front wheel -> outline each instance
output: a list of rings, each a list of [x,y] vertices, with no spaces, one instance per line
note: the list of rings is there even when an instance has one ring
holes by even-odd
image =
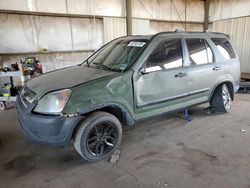
[[[74,145],[78,153],[85,159],[92,162],[104,159],[111,155],[117,148],[120,144],[122,139],[122,127],[120,121],[113,115],[106,112],[94,112],[87,117],[82,123],[78,129],[74,141]]]
[[[230,111],[231,107],[231,103],[232,99],[228,86],[225,84],[221,84],[215,91],[210,101],[210,105],[211,105],[215,112],[226,112],[226,113]]]
[[[6,110],[6,107],[5,102],[0,102],[0,110]]]

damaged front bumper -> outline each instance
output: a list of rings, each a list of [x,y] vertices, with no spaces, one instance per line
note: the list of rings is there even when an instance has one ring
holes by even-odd
[[[16,106],[18,114],[19,123],[25,135],[33,141],[45,144],[53,145],[58,146],[66,146],[70,141],[72,137],[75,128],[78,123],[82,118],[81,116],[68,117],[62,116],[42,115],[33,113],[32,110],[36,104],[33,103],[29,105],[22,104],[24,103],[19,94],[16,101]]]

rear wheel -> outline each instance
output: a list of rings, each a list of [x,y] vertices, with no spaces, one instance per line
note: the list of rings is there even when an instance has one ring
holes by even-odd
[[[111,114],[104,112],[94,112],[87,117],[83,122],[77,131],[74,142],[75,147],[77,151],[82,157],[88,161],[97,161],[106,158],[112,154],[117,148],[120,145],[122,137],[122,127],[120,121],[116,117]]]
[[[215,112],[229,112],[231,108],[231,103],[232,99],[228,86],[225,84],[221,84],[221,85],[217,87],[210,101],[210,104]]]

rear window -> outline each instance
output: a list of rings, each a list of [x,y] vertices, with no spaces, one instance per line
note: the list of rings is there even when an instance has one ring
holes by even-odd
[[[232,59],[236,57],[235,53],[232,47],[229,42],[226,38],[211,38],[211,39],[217,47],[217,48],[220,52],[224,58],[225,59]]]
[[[201,65],[210,63],[214,62],[214,56],[212,51],[210,47],[204,39],[198,38],[187,38],[186,41],[189,53],[190,59],[190,64],[191,66],[196,65]]]

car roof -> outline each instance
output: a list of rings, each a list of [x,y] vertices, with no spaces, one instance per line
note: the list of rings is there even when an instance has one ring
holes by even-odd
[[[166,31],[157,33],[153,35],[131,35],[119,37],[122,39],[133,40],[146,40],[150,41],[154,38],[158,36],[170,34],[171,35],[175,34],[178,35],[183,35],[190,36],[194,35],[199,36],[204,36],[213,37],[226,38],[230,39],[230,36],[227,34],[218,32],[204,31],[188,31],[177,30],[173,31]]]
[[[171,31],[161,32],[154,35],[152,36],[156,36],[166,34],[179,34],[186,35],[184,34],[191,35],[198,35],[196,34],[202,35],[213,36],[213,35],[225,37],[229,38],[229,35],[224,33],[219,32],[203,31],[190,31],[174,30],[176,31]]]
[[[131,40],[136,39],[141,39],[150,40],[153,35],[127,35],[129,36],[124,36],[120,38]]]
[[[142,39],[149,40],[155,37],[160,35],[171,34],[182,34],[193,35],[191,34],[195,35],[199,34],[200,35],[206,35],[211,37],[212,36],[219,36],[229,38],[229,35],[224,33],[219,32],[203,31],[188,31],[177,30],[173,31],[165,31],[157,33],[153,35],[129,35],[121,38],[125,38],[133,40],[134,39]]]

